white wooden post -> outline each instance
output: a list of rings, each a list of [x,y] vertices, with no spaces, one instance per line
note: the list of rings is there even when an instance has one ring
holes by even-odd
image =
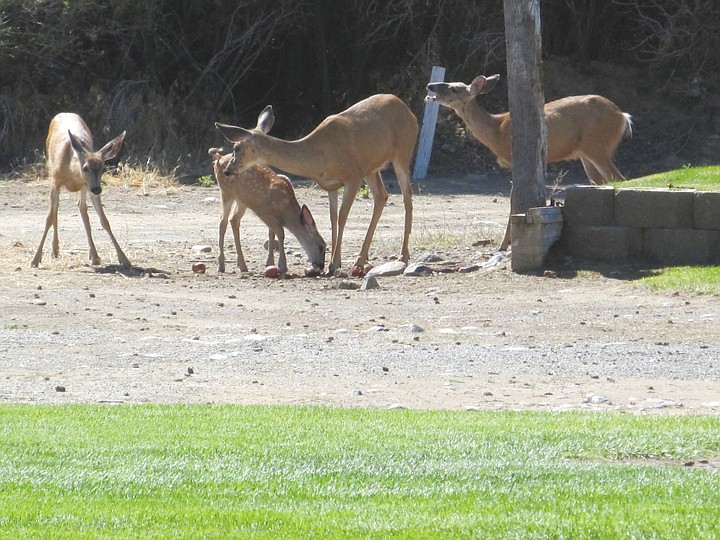
[[[414,179],[424,179],[427,175],[428,168],[431,155],[434,136],[439,107],[439,103],[432,101],[425,102],[425,109],[413,174]],[[445,67],[433,66],[430,81],[431,83],[444,81],[445,71]]]

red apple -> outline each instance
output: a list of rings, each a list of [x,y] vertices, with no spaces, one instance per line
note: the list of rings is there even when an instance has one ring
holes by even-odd
[[[192,265],[192,271],[195,273],[205,273],[206,269],[206,265],[201,262],[197,262]]]
[[[271,278],[276,278],[279,276],[280,272],[278,267],[274,265],[273,265],[266,267],[265,272],[264,272],[266,277]]]

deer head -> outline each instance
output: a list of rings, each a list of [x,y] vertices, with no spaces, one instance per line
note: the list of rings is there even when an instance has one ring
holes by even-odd
[[[274,122],[274,118],[272,106],[268,105],[259,115],[256,127],[251,130],[236,126],[216,122],[215,125],[229,142],[233,142],[233,157],[229,162],[225,170],[225,174],[231,174],[244,171],[253,166],[261,163],[256,147],[256,138],[269,132]]]
[[[457,111],[463,108],[465,104],[472,100],[479,94],[485,94],[491,91],[500,78],[500,75],[496,74],[489,77],[481,76],[476,77],[469,85],[459,82],[446,83],[442,82],[431,83],[427,85],[427,90],[435,94],[426,96],[426,101],[433,101]]]

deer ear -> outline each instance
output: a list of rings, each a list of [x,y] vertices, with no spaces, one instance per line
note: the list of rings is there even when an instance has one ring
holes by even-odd
[[[496,74],[489,77],[479,76],[475,78],[472,82],[470,86],[470,90],[473,95],[481,94],[485,94],[491,91],[500,78],[499,74]]]
[[[499,74],[495,74],[491,76],[486,78],[484,87],[482,93],[488,93],[493,90],[493,89],[497,83],[500,79],[500,75]]]
[[[252,132],[241,127],[224,124],[216,122],[215,125],[216,127],[223,135],[229,142],[235,143],[244,141],[252,138]]]
[[[115,157],[119,152],[123,143],[126,133],[124,130],[122,133],[102,147],[99,152],[101,154],[103,161],[109,160]]]
[[[257,124],[256,129],[264,133],[268,133],[272,127],[274,122],[274,118],[273,109],[271,105],[267,105],[259,115]]]
[[[208,149],[208,154],[215,160],[219,160],[222,156],[222,152],[225,150],[222,148],[213,147],[213,148]]]
[[[304,203],[301,210],[301,219],[304,225],[314,228],[315,227],[315,223],[311,213],[308,207]]]
[[[92,150],[87,148],[81,140],[74,135],[72,133],[69,129],[68,134],[72,147],[74,151],[78,156],[91,152]]]

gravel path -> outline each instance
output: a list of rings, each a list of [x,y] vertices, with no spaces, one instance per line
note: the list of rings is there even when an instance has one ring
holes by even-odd
[[[91,268],[74,197],[65,193],[60,206],[60,259],[52,260],[47,252],[39,270],[28,268],[46,213],[47,188],[42,182],[9,182],[0,184],[0,249],[5,263],[0,271],[0,402],[73,403],[295,403],[346,406],[468,409],[619,410],[670,414],[693,413],[720,414],[720,304],[717,297],[649,292],[622,269],[562,269],[557,279],[513,274],[507,263],[470,273],[438,272],[424,277],[379,277],[380,288],[362,292],[355,278],[294,278],[274,281],[263,276],[265,229],[253,215],[244,218],[241,229],[243,248],[251,272],[218,274],[215,267],[218,194],[215,188],[180,187],[142,194],[138,188],[117,186],[105,190],[103,199],[110,222],[128,257],[141,269],[131,275],[116,272],[113,250],[93,216],[94,235],[104,266]],[[433,179],[421,185],[415,198],[415,219],[410,255],[415,259],[432,250],[448,263],[439,269],[486,263],[495,253],[481,241],[500,236],[507,218],[507,181],[472,178]],[[399,251],[402,229],[402,202],[394,189],[373,242],[374,264],[383,263]],[[370,201],[358,200],[353,207],[343,252],[346,266],[358,250],[370,215]],[[327,195],[315,188],[299,187],[298,200],[309,205],[322,233],[328,237]],[[288,238],[292,273],[301,276],[305,261],[295,239]],[[193,274],[191,265],[201,259],[209,266],[206,274]],[[200,245],[213,246],[210,254],[199,252]]]

